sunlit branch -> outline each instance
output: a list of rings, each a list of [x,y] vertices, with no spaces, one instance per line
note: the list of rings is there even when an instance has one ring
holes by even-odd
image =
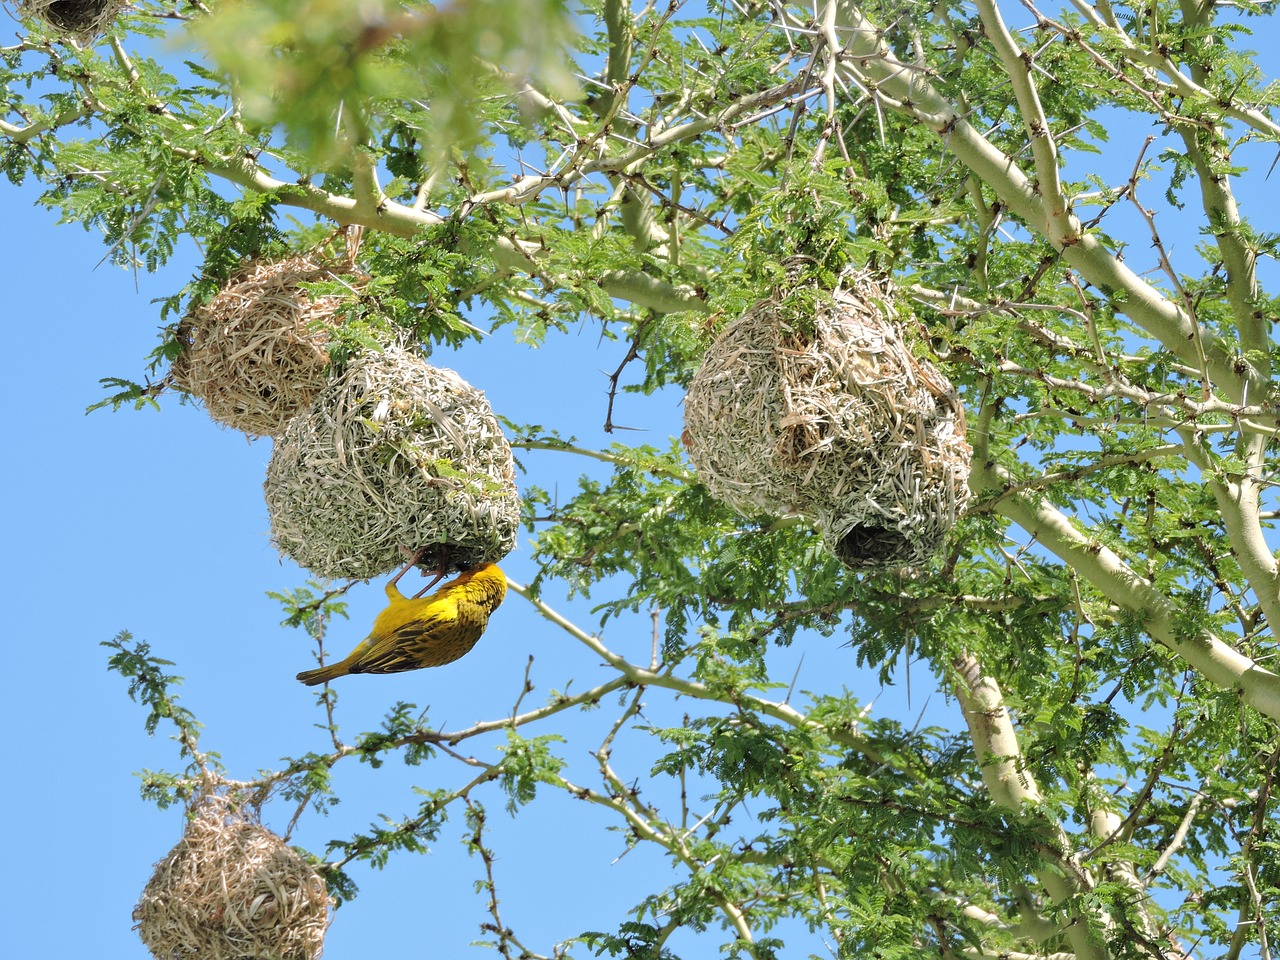
[[[1205,629],[1188,633],[1173,602],[1125,563],[1113,550],[1079,530],[1068,517],[1047,501],[1020,495],[1000,500],[996,510],[1021,526],[1028,534],[1078,572],[1118,606],[1141,616],[1146,630],[1156,640],[1180,656],[1209,681],[1223,689],[1235,690],[1243,701],[1273,719],[1280,720],[1280,677],[1237,651]],[[989,461],[974,474],[978,484],[996,493],[1014,481],[1003,468]]]
[[[1207,796],[1206,792],[1211,778],[1206,777],[1191,799],[1184,814],[1169,841],[1143,878],[1144,884],[1148,884],[1165,871],[1173,858],[1184,846],[1193,824]]]
[[[1024,916],[1015,921],[1008,920],[975,904],[964,901],[942,891],[927,891],[932,898],[947,904],[963,916],[994,930],[1010,933],[1019,940],[1038,944],[1060,934],[1058,926],[1036,915]],[[1021,956],[1038,960],[1063,960],[1074,958],[1074,954],[1025,952],[1020,954],[1001,951],[997,956]]]
[[[1132,894],[1127,904],[1137,916],[1142,938],[1148,942],[1157,937],[1157,930],[1149,909],[1147,891],[1142,881],[1138,878],[1133,862],[1129,859],[1116,856],[1103,859],[1109,878],[1127,889]],[[1090,804],[1087,814],[1087,821],[1090,833],[1097,838],[1106,838],[1121,835],[1125,828],[1121,817],[1106,805],[1111,798],[1091,795],[1101,792],[1090,775],[1086,780],[1086,790],[1082,792]]]
[[[413,237],[421,228],[439,226],[446,220],[435,212],[385,199],[376,206],[363,205],[357,199],[326,191],[308,182],[287,183],[273,178],[261,166],[244,157],[226,160],[211,160],[193,151],[175,148],[175,154],[198,164],[213,175],[257,192],[273,194],[283,204],[308,210],[343,224],[354,224],[403,237]],[[661,312],[706,309],[704,301],[692,287],[672,285],[659,278],[631,270],[611,270],[600,277],[600,286],[612,296]],[[537,245],[499,236],[489,252],[502,269],[517,272],[535,271],[542,252]]]
[[[23,145],[44,134],[74,123],[92,115],[94,111],[89,105],[83,105],[78,108],[54,115],[46,120],[28,124],[24,126],[17,126],[0,119],[0,135],[17,145]]]
[[[958,956],[963,957],[967,960],[1077,960],[1077,955],[1073,953],[1060,952],[1050,953],[1031,953],[1003,950],[991,952],[974,949],[963,949],[958,952]]]
[[[1021,49],[1008,29],[994,0],[978,0],[977,6],[986,36],[991,42],[1011,83],[1030,144],[1036,173],[1036,188],[1043,206],[1048,239],[1056,246],[1067,245],[1078,232],[1078,224],[1070,214],[1059,171],[1059,159],[1053,133],[1041,103],[1032,71],[1033,56]]]
[[[1239,875],[1244,881],[1249,897],[1249,914],[1242,908],[1240,921],[1231,943],[1229,955],[1238,955],[1243,933],[1247,933],[1249,925],[1255,927],[1261,957],[1265,960],[1270,960],[1271,956],[1266,906],[1262,894],[1258,888],[1259,859],[1258,844],[1264,842],[1270,821],[1269,809],[1280,763],[1280,746],[1277,746],[1266,760],[1264,781],[1256,798],[1251,827],[1241,846]]]
[[[1121,466],[1130,466],[1180,454],[1182,450],[1181,444],[1169,444],[1138,450],[1130,453],[1107,455],[1075,468],[1047,472],[1032,478],[1010,483],[991,499],[983,501],[971,508],[970,512],[976,515],[997,509],[998,503],[1005,498],[1018,495],[1033,490],[1044,490],[1053,485],[1074,482],[1098,472]]]
[[[927,75],[893,56],[881,31],[852,0],[840,0],[840,27],[850,35],[841,63],[875,94],[877,101],[927,127],[945,144],[946,148],[996,192],[1013,213],[1062,252],[1063,259],[1093,285],[1117,292],[1115,304],[1174,354],[1192,365],[1197,361],[1192,318],[1111,253],[1095,235],[1085,232],[1073,214],[1067,213],[1069,229],[1048,221],[1037,185],[1018,166],[1014,159],[989,142],[932,84]],[[1213,381],[1237,402],[1266,388],[1267,380],[1247,363],[1241,365],[1230,346],[1206,333],[1204,347]]]
[[[1183,132],[1182,137],[1197,172],[1203,207],[1225,265],[1227,301],[1240,337],[1240,347],[1260,376],[1271,377],[1271,321],[1260,304],[1256,255],[1242,237],[1242,222],[1227,170],[1230,162],[1229,149],[1219,135],[1211,138]],[[1248,467],[1238,478],[1209,474],[1208,485],[1218,504],[1243,571],[1272,625],[1280,624],[1280,568],[1265,537],[1259,515],[1263,473],[1266,469],[1266,451],[1272,438],[1244,433],[1237,441],[1236,454]],[[1203,82],[1206,70],[1197,63],[1190,64],[1192,77]]]
[[[1097,30],[1124,50],[1125,55],[1134,62],[1157,70],[1165,79],[1169,91],[1180,97],[1212,103],[1227,117],[1239,121],[1272,138],[1280,138],[1280,126],[1263,112],[1252,108],[1242,107],[1231,101],[1223,103],[1220,97],[1197,83],[1165,55],[1136,45],[1116,23],[1104,22],[1090,4],[1081,0],[1072,0],[1073,7],[1090,21]],[[1075,33],[1033,9],[1044,25],[1053,28],[1069,38]],[[1150,72],[1144,79],[1149,84],[1158,79]],[[1097,59],[1102,65],[1110,62],[1099,55]],[[1073,41],[1084,46],[1080,39]]]
[[[984,672],[975,656],[967,654],[953,661],[954,689],[970,733],[983,780],[995,804],[1016,813],[1027,811],[1037,819],[1047,844],[1060,852],[1054,863],[1038,871],[1038,879],[1056,903],[1067,903],[1090,888],[1091,883],[1072,856],[1066,836],[1060,825],[1051,822],[1041,807],[1042,795],[1026,765],[1012,720],[1005,705],[1000,687],[992,677]],[[1108,960],[1106,946],[1089,918],[1081,916],[1064,931],[1078,960]]]

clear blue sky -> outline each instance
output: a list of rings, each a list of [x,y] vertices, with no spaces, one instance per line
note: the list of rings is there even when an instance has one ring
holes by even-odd
[[[0,960],[42,956],[140,960],[148,954],[131,929],[130,913],[153,866],[181,836],[181,811],[159,812],[139,800],[135,769],[177,767],[174,743],[143,733],[144,710],[127,699],[124,679],[108,673],[102,641],[127,628],[187,677],[182,700],[205,724],[203,747],[221,752],[231,776],[248,778],[277,759],[327,745],[314,695],[292,678],[313,663],[305,634],[279,629],[280,612],[263,592],[299,586],[306,576],[271,548],[260,487],[271,444],[215,427],[198,408],[166,399],[163,412],[83,412],[101,396],[98,377],[137,376],[161,321],[150,299],[173,292],[197,267],[189,248],[157,276],[134,276],[98,262],[106,251],[99,238],[33,207],[34,188],[0,187],[7,370],[0,387],[9,429],[2,485],[6,507],[2,587],[8,623],[1,718],[7,789],[0,793],[0,818],[7,826],[7,869],[0,873]],[[487,795],[505,920],[531,948],[548,953],[554,943],[587,929],[615,929],[640,895],[674,879],[656,852],[626,849],[604,813],[550,792],[513,821],[505,815],[496,790]],[[339,680],[339,720],[348,735],[376,728],[385,709],[398,699],[430,706],[434,721],[452,728],[509,714],[523,680],[526,658],[534,654],[532,706],[573,679],[578,690],[600,675],[596,658],[511,594],[474,653],[449,667],[397,676]],[[362,895],[340,912],[325,944],[328,958],[492,955],[468,946],[489,917],[472,888],[483,867],[463,851],[460,814],[427,856],[395,856],[385,872],[352,869]],[[513,420],[549,424],[589,445],[604,443],[605,377],[625,351],[587,328],[533,353],[513,345],[505,331],[438,362],[456,368]],[[308,813],[292,839],[315,851],[386,814],[399,818],[417,807],[412,788],[458,783],[457,764],[406,768],[391,760],[380,771],[350,762],[339,765],[337,787],[345,802],[327,819]],[[853,668],[853,656],[837,635],[770,652],[774,678],[789,682],[804,654],[797,688],[829,690],[846,684],[877,704],[876,711],[912,718],[924,704],[906,705],[902,687],[881,693]],[[622,396],[614,419],[648,432],[622,437],[662,445],[680,422],[678,395]],[[522,454],[531,482],[569,495],[580,472],[602,473],[592,462],[555,454]],[[383,598],[377,583],[351,590],[351,620],[334,624],[330,642],[336,652],[363,637]],[[640,658],[649,647],[648,618],[641,617],[607,627],[605,641]],[[1145,130],[1129,130],[1109,151],[1105,165],[1127,174]],[[523,583],[533,575],[524,536],[503,569]],[[575,771],[588,777],[594,733],[568,748]],[[546,598],[590,628],[596,622],[582,604],[563,604],[552,585]],[[647,775],[647,753],[621,759],[627,779]],[[949,704],[933,702],[930,718],[960,724]],[[600,714],[555,725],[585,731],[599,728]],[[272,809],[267,824],[281,830],[288,811]],[[1267,184],[1257,183],[1254,196],[1274,209]],[[654,711],[683,709],[657,694]],[[1185,228],[1175,243],[1182,250],[1197,239]],[[1147,256],[1144,237],[1134,235],[1134,257]],[[496,741],[474,746],[487,759]]]

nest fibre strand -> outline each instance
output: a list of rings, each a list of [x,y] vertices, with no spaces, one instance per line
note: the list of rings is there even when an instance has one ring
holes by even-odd
[[[280,436],[290,419],[308,409],[325,382],[329,360],[326,324],[332,324],[344,298],[337,296],[312,297],[299,284],[330,279],[338,274],[310,256],[304,255],[273,262],[251,261],[209,302],[193,309],[178,329],[183,349],[171,368],[177,387],[201,399],[213,420],[255,436]]]
[[[98,35],[108,28],[127,4],[127,0],[20,0],[16,7],[21,16],[40,19],[56,30],[78,38],[88,38]]]
[[[134,911],[135,927],[152,954],[160,960],[315,960],[320,956],[329,921],[331,901],[321,875],[297,852],[269,830],[240,813],[232,812],[225,798],[211,796],[197,802],[194,814],[178,844],[159,862]]]
[[[515,545],[520,508],[511,449],[485,396],[452,371],[431,366],[416,352],[395,347],[357,357],[321,391],[310,411],[290,422],[269,463],[264,490],[274,540],[280,551],[320,577],[370,579],[404,564],[401,548],[426,550],[419,564],[429,570],[443,565],[468,566],[501,560]]]
[[[964,411],[951,384],[936,366],[909,353],[883,287],[868,274],[848,277],[840,290],[817,299],[811,316],[792,316],[780,295],[756,303],[713,342],[685,398],[685,435],[690,457],[700,477],[715,496],[745,515],[798,513],[816,523],[829,550],[850,567],[868,569],[921,565],[933,554],[967,503],[970,448],[965,439]]]

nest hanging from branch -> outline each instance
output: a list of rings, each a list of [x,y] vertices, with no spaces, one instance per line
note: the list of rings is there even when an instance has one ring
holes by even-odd
[[[329,361],[325,324],[332,324],[344,298],[337,296],[313,297],[300,287],[301,283],[317,282],[338,276],[334,271],[306,254],[275,262],[250,262],[209,302],[194,309],[178,328],[183,347],[171,370],[177,387],[201,399],[212,419],[254,436],[280,436],[289,420],[308,408],[323,385]]]
[[[135,930],[158,960],[314,960],[320,955],[329,920],[330,899],[323,880],[311,864],[276,835],[230,805],[224,796],[207,796],[196,802],[182,839],[157,865],[134,912]]]
[[[965,439],[965,414],[950,382],[932,363],[914,358],[905,344],[884,290],[871,276],[851,275],[836,293],[819,297],[803,317],[781,295],[759,302],[726,328],[709,349],[685,399],[685,441],[698,475],[715,496],[745,514],[802,514],[817,524],[829,549],[850,568],[871,569],[920,565],[932,555],[967,503],[970,448]]]
[[[17,6],[20,16],[40,19],[59,32],[79,38],[86,38],[98,35],[108,28],[127,4],[127,0],[20,0]]]
[[[276,445],[264,487],[273,538],[280,551],[314,573],[325,578],[370,578],[390,571],[405,562],[400,549],[425,549],[419,564],[425,569],[499,561],[514,548],[520,508],[511,449],[485,396],[452,371],[431,366],[418,353],[390,347],[386,351],[357,357],[319,395],[308,413],[294,419]]]

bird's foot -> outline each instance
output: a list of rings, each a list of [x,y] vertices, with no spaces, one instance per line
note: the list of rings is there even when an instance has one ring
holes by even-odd
[[[419,563],[428,550],[424,547],[420,547],[411,553],[407,548],[401,546],[400,549],[402,553],[410,558],[408,562],[389,582],[388,586],[397,584],[402,577],[412,568]]]
[[[414,600],[424,595],[443,579],[447,572],[449,565],[448,561],[449,553],[449,548],[447,544],[441,546],[439,565],[435,568],[436,576],[414,596]]]

